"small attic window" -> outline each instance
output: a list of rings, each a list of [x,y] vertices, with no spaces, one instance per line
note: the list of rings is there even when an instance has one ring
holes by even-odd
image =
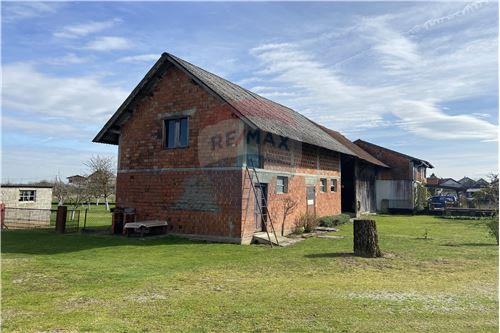
[[[165,120],[165,148],[183,148],[188,146],[188,117],[182,117],[184,118],[169,119]]]

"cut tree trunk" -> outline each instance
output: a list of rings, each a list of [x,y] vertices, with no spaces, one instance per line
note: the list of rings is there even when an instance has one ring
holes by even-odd
[[[354,235],[354,255],[359,256],[373,258],[382,256],[381,252],[378,245],[378,238],[375,221],[373,220],[355,219],[353,231]]]

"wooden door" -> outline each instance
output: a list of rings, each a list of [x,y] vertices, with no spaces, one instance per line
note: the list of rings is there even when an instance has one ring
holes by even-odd
[[[315,213],[315,186],[307,186],[306,189],[306,193],[307,209],[307,213],[310,214],[314,215]]]
[[[267,186],[268,185],[264,184],[259,185],[255,185],[256,194],[254,204],[254,211],[255,231],[261,231],[265,230],[266,223],[267,219],[267,208],[266,204],[267,200]]]

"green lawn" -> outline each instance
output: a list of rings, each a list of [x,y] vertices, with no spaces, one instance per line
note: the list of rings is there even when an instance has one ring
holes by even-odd
[[[86,228],[107,228],[111,227],[112,220],[112,216],[111,212],[106,210],[105,204],[101,203],[97,207],[95,204],[89,205],[82,205],[77,208],[80,212],[80,218],[79,225],[81,229],[84,225],[85,221],[85,211],[87,211],[86,222]],[[52,209],[57,209],[58,206],[56,202],[52,204]],[[68,204],[68,211],[74,208]],[[55,214],[53,214],[54,219],[51,224],[55,224]],[[110,204],[110,209],[114,207],[114,204]]]
[[[4,332],[70,332],[89,331],[93,332],[244,331],[422,332],[498,332],[498,248],[481,221],[448,220],[425,216],[377,216],[381,250],[387,254],[378,260],[352,257],[352,225],[343,225],[337,235],[344,235],[344,239],[309,239],[288,248],[199,243],[173,238],[142,239],[113,236],[72,234],[58,235],[48,231],[4,231],[2,240],[2,324]],[[420,239],[427,230],[428,240]]]

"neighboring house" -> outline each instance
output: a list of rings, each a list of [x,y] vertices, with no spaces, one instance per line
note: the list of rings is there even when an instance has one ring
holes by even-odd
[[[422,204],[422,200],[426,200],[422,194],[422,189],[426,182],[426,168],[434,168],[430,163],[424,160],[398,152],[361,140],[357,140],[353,142],[371,155],[389,167],[385,168],[379,170],[375,183],[376,191],[376,203],[378,211],[395,210],[412,210],[417,209],[419,204]]]
[[[427,186],[435,186],[439,185],[440,178],[438,177],[433,173],[426,179]]]
[[[465,189],[463,185],[459,182],[451,178],[442,178],[436,187],[439,191],[439,195],[446,196],[455,196],[457,199]]]
[[[482,178],[480,178],[480,179],[476,181],[473,187],[474,188],[485,188],[490,186],[490,183]]]
[[[262,97],[172,55],[164,53],[96,136],[94,142],[118,145],[118,169],[116,183],[116,208],[135,208],[137,220],[168,220],[170,233],[217,241],[249,243],[255,233],[269,228],[270,217],[278,234],[292,232],[299,217],[307,213],[321,216],[338,214],[343,211],[356,213],[376,211],[376,180],[389,166],[338,133],[320,126],[291,109]],[[285,216],[283,206],[290,200],[296,204],[295,209]]]
[[[482,178],[478,179],[480,180],[475,181],[469,178],[468,179],[472,180],[469,182],[467,182],[467,187],[464,186],[465,194],[468,204],[469,207],[482,206],[490,206],[489,203],[480,203],[475,200],[475,194],[485,188],[489,187],[490,185],[491,184]]]
[[[67,177],[68,183],[72,185],[78,186],[84,184],[87,180],[88,179],[84,176],[78,175],[75,175]]]
[[[8,184],[3,184],[1,187],[1,201],[5,204],[6,208],[22,208],[45,209],[51,209],[52,197],[52,186],[38,185]]]
[[[473,188],[475,186],[476,182],[476,181],[468,177],[464,177],[458,181],[462,186],[462,187],[466,189]]]

